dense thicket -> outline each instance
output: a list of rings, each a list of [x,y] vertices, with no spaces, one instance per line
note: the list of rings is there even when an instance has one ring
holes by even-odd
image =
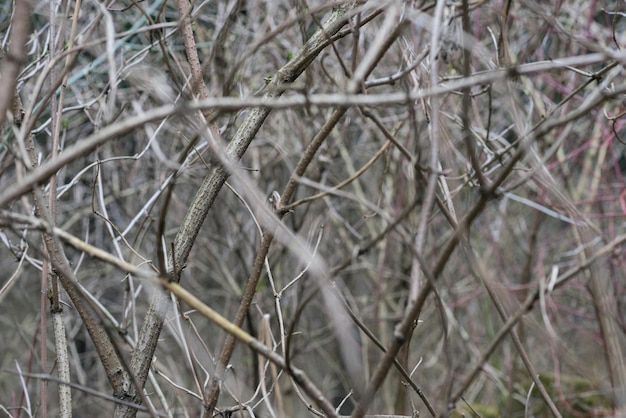
[[[0,114],[1,334],[0,407],[11,416],[181,416],[294,416],[386,414],[396,416],[626,416],[624,229],[626,194],[624,6],[622,2],[537,2],[529,0],[320,2],[316,1],[124,2],[20,2],[0,6],[0,38],[6,52],[0,60]]]

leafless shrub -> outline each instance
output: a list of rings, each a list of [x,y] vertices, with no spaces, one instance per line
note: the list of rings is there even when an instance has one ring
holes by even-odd
[[[2,132],[0,175],[2,364],[0,406],[10,416],[272,416],[461,416],[626,416],[624,233],[626,152],[624,126],[624,9],[620,2],[449,1],[333,2],[179,2],[20,2],[0,7],[3,54],[0,60],[0,121]]]

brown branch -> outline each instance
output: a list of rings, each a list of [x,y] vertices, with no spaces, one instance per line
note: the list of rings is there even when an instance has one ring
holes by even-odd
[[[14,2],[15,8],[13,12],[11,24],[12,31],[8,50],[5,57],[0,60],[0,97],[0,127],[2,127],[6,119],[7,110],[15,111],[15,100],[17,79],[22,65],[27,62],[26,51],[26,42],[28,38],[30,26],[31,2],[27,0]],[[17,114],[13,113],[14,120],[16,121],[24,115],[19,113],[19,109]]]
[[[372,166],[388,149],[391,144],[391,141],[386,141],[373,157],[351,176],[332,187],[329,191],[325,191],[303,198],[288,205],[282,209],[283,212],[287,212],[302,204],[320,199],[335,191],[339,190],[348,185],[358,178]]]
[[[199,58],[191,21],[192,2],[185,0],[178,0],[177,5],[180,18],[181,32],[183,39],[187,60],[190,66],[191,78],[191,88],[193,95],[200,99],[206,99],[209,97],[208,90],[203,77],[202,68]],[[207,120],[209,119],[211,112],[207,110],[204,115]]]
[[[121,397],[123,393],[122,385],[125,371],[109,336],[98,319],[96,319],[85,305],[83,296],[69,263],[62,246],[57,240],[56,236],[48,232],[44,231],[42,235],[50,261],[58,278],[80,316],[87,330],[98,353],[108,379],[113,389],[114,396]],[[39,190],[34,190],[33,197],[35,205],[35,213],[38,218],[45,219],[51,224],[51,214],[43,201]],[[30,136],[28,148],[35,162],[34,145]]]

